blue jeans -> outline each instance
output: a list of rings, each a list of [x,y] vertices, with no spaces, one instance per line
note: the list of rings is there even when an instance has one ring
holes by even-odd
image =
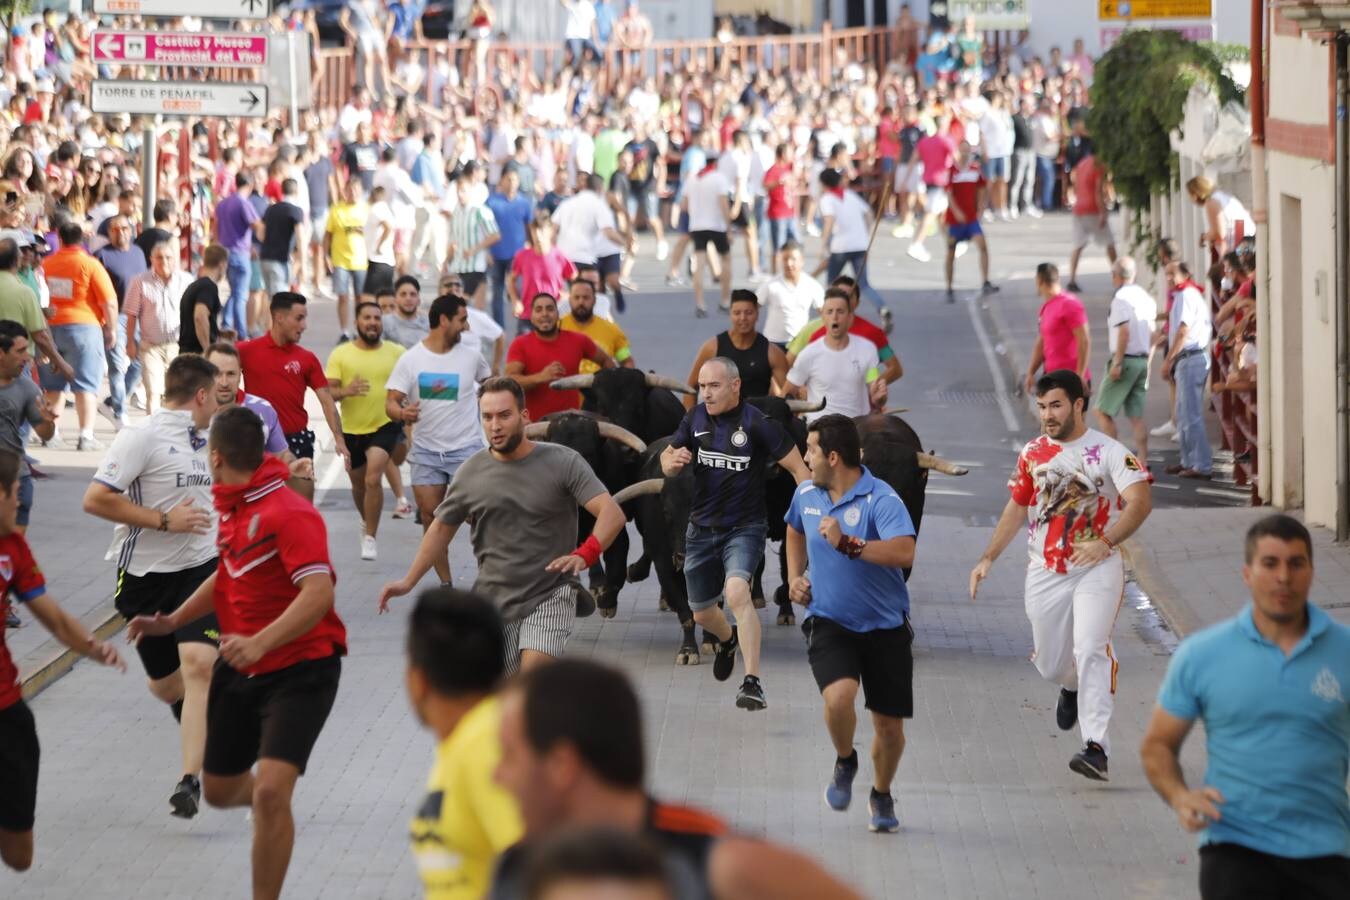
[[[1209,370],[1208,352],[1201,352],[1179,359],[1174,368],[1177,389],[1176,420],[1181,448],[1181,465],[1202,473],[1211,473],[1213,464],[1211,447],[1206,433],[1204,417],[1204,396]]]
[[[716,530],[690,522],[687,528],[684,572],[690,608],[696,611],[713,607],[722,595],[725,583],[730,578],[739,578],[750,584],[763,558],[768,526],[762,521],[728,529]]]
[[[119,314],[116,340],[112,349],[106,351],[110,395],[107,403],[116,417],[125,414],[126,397],[135,390],[140,381],[142,368],[139,359],[132,359],[126,354],[127,336],[127,315]]]
[[[498,259],[494,257],[491,262],[491,271],[490,275],[492,288],[491,305],[491,314],[494,320],[504,328],[514,314],[514,309],[509,313],[505,311],[506,293],[506,282],[511,273],[512,258]]]
[[[827,282],[831,282],[841,274],[846,264],[851,267],[859,289],[860,297],[875,305],[879,313],[884,312],[886,308],[880,295],[871,287],[864,262],[866,254],[863,250],[844,253],[830,253],[827,265]]]
[[[1036,156],[1036,175],[1039,189],[1040,207],[1043,211],[1049,211],[1054,208],[1054,195],[1057,172],[1054,158],[1050,157]]]
[[[229,252],[227,267],[227,278],[229,286],[229,294],[224,307],[221,328],[236,331],[240,340],[247,338],[249,333],[248,328],[247,314],[249,287],[252,270],[252,260],[249,252],[232,251]]]
[[[800,240],[797,230],[797,225],[795,217],[783,219],[768,219],[768,231],[773,252],[778,253],[789,239]]]

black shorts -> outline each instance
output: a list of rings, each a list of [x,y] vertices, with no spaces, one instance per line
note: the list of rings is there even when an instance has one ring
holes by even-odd
[[[612,274],[617,275],[621,272],[622,254],[617,253],[598,258],[596,267],[603,279]]]
[[[403,434],[402,423],[390,421],[373,432],[365,434],[344,433],[343,438],[350,454],[350,466],[353,471],[362,468],[367,464],[367,453],[370,448],[379,448],[392,457],[395,448]]]
[[[485,281],[487,277],[486,272],[469,272],[457,274],[461,281],[464,296],[470,298],[474,296]]]
[[[841,678],[861,681],[867,709],[878,714],[898,718],[911,718],[913,714],[913,659],[912,655],[913,627],[908,620],[899,628],[860,632],[854,632],[829,619],[813,615],[803,623],[802,629],[807,638],[809,663],[820,691]]]
[[[178,609],[204,581],[216,572],[217,560],[213,559],[197,566],[175,572],[150,572],[139,576],[120,570],[113,604],[118,612],[128,620],[139,615],[169,614]],[[182,643],[202,643],[218,647],[219,624],[213,611],[191,622],[172,634],[155,637],[143,637],[135,647],[149,679],[158,680],[170,676],[180,668],[178,645]]]
[[[292,454],[299,459],[313,459],[315,454],[315,433],[311,430],[304,430],[295,433],[285,434],[285,439]]]
[[[368,295],[375,295],[384,290],[393,290],[395,275],[395,270],[393,266],[377,262],[370,262],[366,271],[366,276],[362,293]]]
[[[204,771],[217,776],[234,776],[249,771],[259,759],[275,759],[293,764],[303,773],[312,749],[335,701],[341,668],[340,657],[335,655],[319,659],[303,661],[273,672],[251,677],[232,668],[222,660],[217,662],[209,689]]]
[[[33,830],[39,765],[40,750],[33,716],[25,702],[20,700],[12,705],[0,711],[0,829],[23,833]]]
[[[726,231],[702,230],[690,232],[696,253],[704,251],[710,242],[719,254],[724,256],[730,253],[730,243]]]
[[[1302,900],[1338,900],[1345,897],[1350,883],[1350,857],[1334,856],[1295,859],[1271,855],[1238,844],[1218,843],[1200,847],[1199,887],[1202,900],[1245,900],[1249,898],[1296,897]]]
[[[746,228],[750,223],[750,210],[748,204],[743,202],[737,214],[730,222],[731,227]]]

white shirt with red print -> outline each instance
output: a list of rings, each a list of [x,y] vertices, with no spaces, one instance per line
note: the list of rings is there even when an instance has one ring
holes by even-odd
[[[1090,428],[1079,439],[1064,443],[1042,434],[1022,448],[1009,487],[1013,501],[1028,508],[1028,545],[1030,562],[1062,575],[1076,568],[1070,560],[1077,543],[1100,539],[1110,525],[1112,502],[1108,492],[1113,492],[1119,507],[1119,497],[1129,486],[1149,479],[1139,460],[1118,441]]]

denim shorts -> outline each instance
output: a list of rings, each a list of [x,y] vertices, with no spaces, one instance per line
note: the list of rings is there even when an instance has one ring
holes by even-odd
[[[75,379],[69,386],[74,392],[94,394],[98,393],[107,368],[107,359],[102,329],[98,324],[72,324],[51,326],[52,339],[59,353],[75,371]],[[60,391],[66,389],[68,383],[58,372],[44,365],[39,369],[41,386],[46,391]]]
[[[482,448],[477,446],[449,451],[439,451],[414,445],[408,457],[411,469],[411,485],[416,486],[444,486],[449,484],[460,466]]]
[[[351,270],[334,267],[332,274],[332,282],[333,292],[339,296],[352,296],[359,295],[363,292],[367,270]]]
[[[687,528],[684,572],[690,608],[696,611],[714,606],[721,597],[726,580],[735,577],[751,583],[763,558],[767,533],[767,523],[760,522],[727,529],[715,529],[691,523]]]
[[[993,157],[986,160],[984,166],[986,179],[1006,179],[1009,177],[1010,161],[1010,157],[1002,156],[1004,157]]]

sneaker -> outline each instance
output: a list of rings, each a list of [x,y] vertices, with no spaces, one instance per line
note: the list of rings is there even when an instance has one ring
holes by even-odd
[[[1018,215],[1017,211],[1012,209],[1006,209],[1001,211],[999,215],[1000,220],[1004,222],[1011,222],[1017,219]]]
[[[43,440],[37,437],[36,432],[34,432],[32,437],[37,438],[37,445],[43,448],[51,450],[64,450],[69,449],[69,446],[59,433],[54,433],[50,440]]]
[[[657,261],[664,261],[668,258],[669,252],[669,244],[665,239],[658,242],[656,253]]]
[[[912,243],[908,248],[906,252],[908,256],[918,261],[926,263],[931,261],[932,257],[930,252],[921,244],[917,243]]]
[[[105,449],[105,445],[95,437],[91,436],[80,436],[77,443],[77,451],[99,451]]]
[[[882,794],[872,788],[869,797],[869,809],[871,816],[869,824],[869,831],[876,833],[893,833],[899,830],[899,823],[895,811],[894,797],[890,793]]]
[[[992,223],[995,219],[993,211],[986,208],[982,214],[981,218],[984,223]]]
[[[767,703],[762,686],[758,678],[752,675],[746,675],[742,685],[737,694],[736,705],[739,708],[753,711],[765,709]]]
[[[1034,219],[1039,219],[1043,217],[1043,212],[1038,208],[1033,206],[1026,211],[1026,215]]]
[[[1077,722],[1078,716],[1077,700],[1078,696],[1077,692],[1061,689],[1056,708],[1056,721],[1060,730],[1065,731],[1072,729]]]
[[[1093,780],[1104,781],[1109,781],[1107,772],[1108,768],[1107,755],[1101,746],[1093,741],[1088,741],[1084,749],[1072,758],[1069,765],[1070,770]]]
[[[120,426],[118,422],[118,417],[108,400],[105,400],[98,404],[96,408],[97,413],[116,428],[120,430]]]
[[[17,629],[23,626],[22,620],[20,618],[12,607],[7,607],[5,611],[5,626],[9,629]]]
[[[352,340],[352,335],[344,331],[345,332],[341,332],[337,341],[337,345],[341,345],[348,342]]]
[[[959,259],[967,253],[969,249],[969,242],[962,241],[957,243],[954,252],[954,258]]]
[[[987,281],[982,285],[981,293],[986,296],[999,292],[1000,288],[999,286],[993,284],[992,282]]]
[[[665,279],[665,284],[669,287],[680,287],[685,285],[687,283],[677,274],[668,274]]]
[[[951,304],[956,303],[956,293],[951,289],[946,290],[946,303]]]
[[[360,557],[363,561],[371,561],[377,559],[377,546],[376,537],[365,533],[362,537]]]
[[[190,774],[184,776],[170,796],[171,814],[177,817],[188,819],[194,818],[198,811],[200,802],[201,790],[200,782],[196,776]]]
[[[1175,436],[1178,432],[1175,423],[1170,420],[1155,428],[1150,430],[1150,435],[1154,437],[1168,437]]]
[[[399,498],[393,513],[393,519],[406,519],[412,517],[415,513],[415,509],[411,503],[405,498]]]
[[[904,239],[912,238],[915,230],[913,223],[905,223],[898,226],[892,230],[892,235],[897,238]]]
[[[825,799],[830,808],[836,811],[844,811],[849,807],[851,800],[852,784],[857,773],[859,765],[857,751],[853,750],[848,759],[837,758],[831,781],[825,790]]]
[[[1074,293],[1081,293],[1083,288],[1075,281],[1071,281],[1065,286],[1067,291]]]
[[[817,237],[821,236],[821,229],[813,222],[806,224],[805,230],[807,234],[812,237]]]
[[[893,329],[893,315],[888,308],[883,307],[880,312],[880,316],[882,324],[882,329],[884,333],[889,335]]]
[[[713,663],[713,673],[716,681],[727,681],[734,668],[736,651],[738,647],[737,629],[733,626],[731,639],[718,642]]]

